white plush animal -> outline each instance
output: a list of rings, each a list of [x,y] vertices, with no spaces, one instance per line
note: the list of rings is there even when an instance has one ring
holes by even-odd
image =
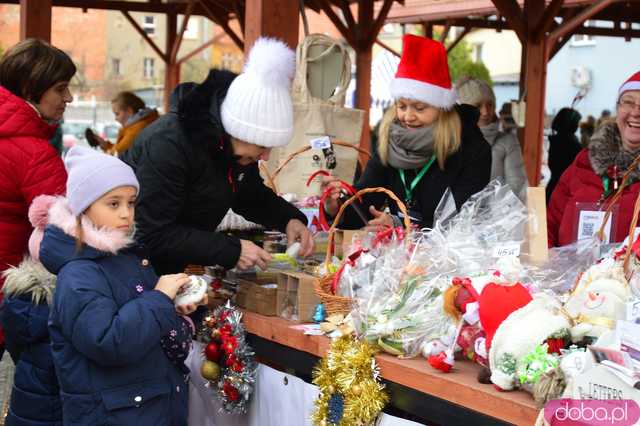
[[[577,324],[571,330],[572,339],[575,343],[587,337],[596,339],[606,332],[615,328],[616,320],[625,318],[626,303],[631,299],[631,292],[630,287],[624,277],[620,278],[619,274],[615,273],[607,277],[597,273],[598,278],[591,280],[582,279],[565,304],[565,309]]]

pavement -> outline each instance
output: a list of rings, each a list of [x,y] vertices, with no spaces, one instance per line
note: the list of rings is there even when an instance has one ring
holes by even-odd
[[[8,408],[11,393],[11,389],[13,381],[14,365],[7,351],[5,351],[1,361],[0,362],[0,426],[4,426],[4,421]]]

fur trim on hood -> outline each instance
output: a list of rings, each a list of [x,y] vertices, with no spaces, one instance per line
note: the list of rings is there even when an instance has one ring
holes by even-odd
[[[626,171],[637,156],[640,155],[640,150],[635,152],[629,152],[623,149],[621,136],[617,124],[613,121],[604,124],[595,132],[591,139],[588,147],[590,163],[595,173],[599,176],[606,176],[610,166],[617,165],[620,176]],[[629,183],[633,182],[640,181],[640,169],[636,169],[631,174]]]
[[[46,302],[49,306],[52,302],[52,299],[56,284],[56,276],[47,271],[41,263],[28,257],[23,260],[19,266],[10,268],[3,272],[5,280],[3,288],[3,292],[7,297],[18,296],[31,293],[31,297],[34,304],[39,304]]]
[[[99,228],[85,215],[81,215],[81,221],[83,242],[87,245],[103,252],[115,254],[120,250],[133,244],[133,237],[117,230],[104,227]],[[69,208],[67,199],[63,197],[58,197],[49,210],[49,224],[58,227],[66,234],[76,239],[76,234],[77,220]]]

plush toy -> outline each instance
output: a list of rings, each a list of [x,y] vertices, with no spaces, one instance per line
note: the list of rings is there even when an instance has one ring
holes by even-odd
[[[612,259],[607,259],[602,262],[589,268],[581,277],[565,304],[565,308],[568,314],[575,320],[576,324],[571,330],[572,341],[577,342],[586,339],[592,342],[606,332],[614,329],[616,320],[625,318],[626,304],[632,296],[630,287],[624,275],[622,265]]]
[[[518,386],[518,371],[524,371],[529,355],[536,352],[536,348],[545,343],[549,352],[559,352],[572,324],[570,318],[563,312],[561,304],[555,297],[541,293],[524,306],[512,312],[502,321],[498,325],[494,333],[487,331],[487,345],[489,349],[489,362],[491,370],[491,382],[501,390],[511,390]]]

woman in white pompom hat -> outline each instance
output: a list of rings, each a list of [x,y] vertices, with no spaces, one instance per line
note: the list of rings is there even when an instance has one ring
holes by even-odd
[[[247,219],[286,232],[290,243],[299,240],[303,257],[313,252],[313,241],[307,228],[305,215],[264,186],[257,167],[258,160],[267,160],[272,148],[286,145],[291,138],[293,129],[293,109],[290,94],[290,87],[295,67],[295,54],[283,42],[268,38],[259,38],[251,49],[243,71],[240,75],[213,69],[202,84],[187,83],[179,85],[171,95],[169,112],[144,130],[136,139],[133,148],[126,152],[123,158],[135,171],[141,186],[136,212],[137,235],[150,251],[152,263],[158,273],[180,273],[187,264],[218,265],[228,268],[264,267],[270,259],[269,254],[251,242],[215,232],[217,226],[230,208]]]

